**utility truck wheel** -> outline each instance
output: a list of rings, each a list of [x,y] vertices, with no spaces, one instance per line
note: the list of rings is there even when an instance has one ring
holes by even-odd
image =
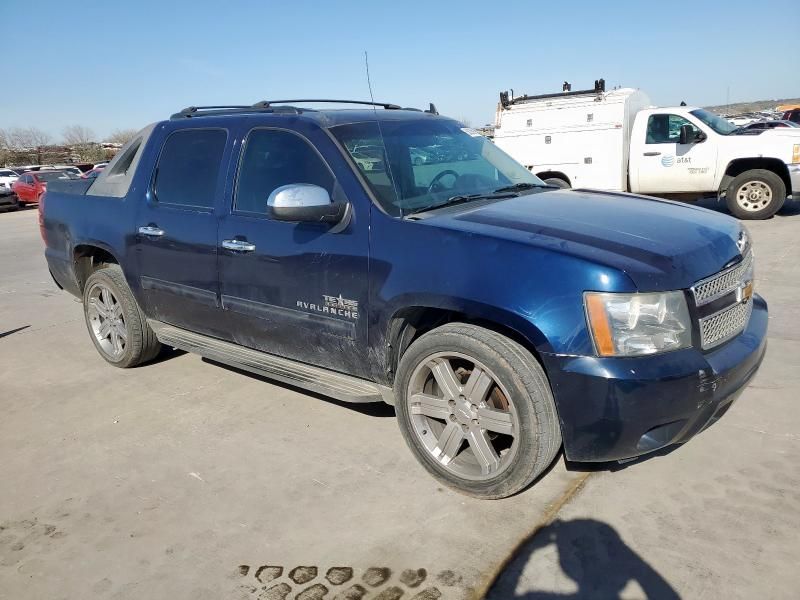
[[[133,367],[155,358],[161,349],[161,345],[148,325],[127,284],[121,268],[115,264],[103,265],[91,274],[86,283],[83,296],[85,319],[90,336],[100,355],[109,363],[120,368]]]
[[[732,214],[741,219],[753,220],[766,219],[774,215],[784,204],[786,197],[786,190],[784,182],[778,175],[771,171],[763,169],[752,169],[744,172],[733,179],[728,186],[726,194],[726,202],[729,210]]]
[[[451,323],[428,332],[413,343],[402,356],[395,381],[396,408],[400,428],[407,444],[420,462],[438,481],[467,495],[487,499],[503,498],[524,489],[551,464],[561,445],[561,435],[553,398],[545,373],[535,358],[522,346],[501,334],[469,324]]]
[[[564,189],[570,188],[570,184],[564,180],[560,178],[553,177],[549,178],[543,180],[546,184],[558,187]]]

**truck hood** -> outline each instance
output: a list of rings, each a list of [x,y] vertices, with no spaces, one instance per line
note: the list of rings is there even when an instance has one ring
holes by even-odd
[[[695,282],[719,271],[740,255],[737,245],[742,227],[736,219],[709,210],[669,201],[637,195],[583,190],[548,190],[479,206],[467,205],[432,214],[423,221],[428,225],[516,242],[575,257],[623,271],[640,291],[658,291],[690,288]]]

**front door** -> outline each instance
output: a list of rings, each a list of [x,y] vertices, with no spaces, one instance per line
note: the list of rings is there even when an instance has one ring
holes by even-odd
[[[637,176],[638,182],[637,192],[647,193],[704,192],[711,191],[714,187],[717,146],[710,140],[684,144],[680,144],[680,130],[683,125],[689,125],[696,131],[700,131],[700,126],[677,114],[650,114],[647,125],[645,143],[634,145],[644,155],[631,158],[634,163],[639,165],[638,173],[632,175],[632,180]]]
[[[31,202],[35,201],[33,190],[34,189],[33,176],[29,174],[24,174],[19,179],[15,185],[14,190],[17,195],[19,200],[25,202]]]
[[[220,128],[189,128],[175,131],[168,135],[161,148],[151,185],[142,193],[147,196],[140,203],[135,230],[140,282],[148,315],[163,322],[209,334],[215,333],[219,314],[217,262],[217,231],[218,219],[214,209],[224,191],[223,165],[228,132]]]
[[[334,198],[341,199],[343,195],[333,171],[309,139],[294,131],[271,128],[254,128],[247,133],[243,144],[232,206],[221,218],[218,236],[221,302],[230,339],[238,344],[310,364],[363,376],[370,375],[365,355],[367,326],[366,306],[368,289],[368,206],[353,205],[349,226],[341,232],[331,231],[330,225],[313,223],[294,223],[271,220],[267,215],[267,199],[274,189],[288,184],[303,183],[321,186]],[[320,131],[316,142],[333,146],[332,142]]]

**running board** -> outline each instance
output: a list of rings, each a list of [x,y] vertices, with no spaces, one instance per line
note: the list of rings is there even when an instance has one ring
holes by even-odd
[[[162,344],[173,347],[295,386],[322,394],[345,402],[360,403],[384,401],[394,405],[393,391],[390,387],[329,370],[266,353],[189,331],[157,321],[148,319],[148,324]]]

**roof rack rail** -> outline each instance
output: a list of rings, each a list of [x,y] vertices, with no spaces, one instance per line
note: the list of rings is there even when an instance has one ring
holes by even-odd
[[[313,112],[313,109],[290,106],[295,103],[318,103],[349,104],[381,107],[387,110],[421,110],[409,108],[405,109],[396,104],[367,101],[326,99],[294,99],[292,100],[264,100],[251,105],[225,105],[191,106],[171,115],[171,120],[204,116],[211,116],[238,113],[251,113],[255,112],[266,113],[281,112],[299,114],[304,111]],[[439,114],[434,104],[430,103],[428,109],[421,112],[437,115]]]
[[[201,116],[209,116],[229,114],[233,113],[258,112],[265,112],[269,113],[280,112],[290,112],[296,114],[300,113],[302,109],[289,106],[271,107],[258,107],[254,105],[214,105],[212,106],[191,106],[171,115],[171,120]]]
[[[605,79],[595,80],[593,89],[571,91],[571,85],[565,81],[562,87],[562,92],[537,95],[525,95],[510,99],[508,91],[500,92],[500,103],[504,109],[511,105],[524,103],[533,100],[567,97],[594,94],[600,94],[605,92]]]
[[[310,103],[324,103],[351,104],[377,106],[390,110],[398,110],[402,108],[398,105],[394,104],[368,101],[348,100],[326,99],[292,99],[290,100],[266,100],[258,102],[251,107],[256,108],[267,108],[274,104]]]

